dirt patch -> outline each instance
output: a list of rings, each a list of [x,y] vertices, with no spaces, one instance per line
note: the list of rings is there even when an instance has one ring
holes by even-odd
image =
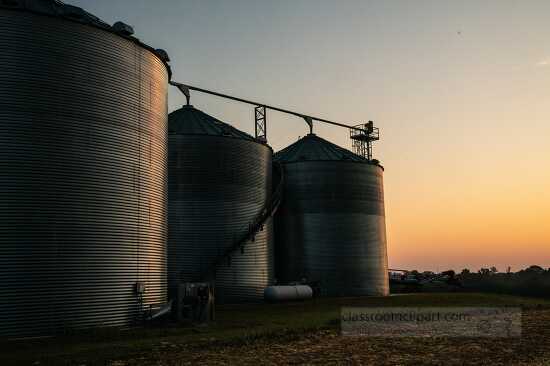
[[[528,309],[524,311],[522,337],[517,339],[495,338],[424,338],[391,338],[343,337],[335,330],[319,331],[290,340],[270,339],[257,340],[248,344],[217,346],[213,346],[202,349],[182,347],[175,345],[166,345],[147,355],[114,363],[118,365],[193,365],[202,364],[231,365],[235,364],[244,365],[279,365],[283,364],[296,365],[312,365],[323,364],[346,365],[485,365],[550,365],[550,309]]]
[[[321,364],[352,365],[356,364],[397,365],[550,365],[550,300],[481,293],[423,293],[399,296],[350,298],[321,298],[299,303],[231,305],[218,307],[216,321],[206,326],[194,326],[171,323],[125,329],[107,329],[87,330],[71,335],[41,339],[0,342],[0,365],[55,365],[118,366],[223,364],[240,365]],[[340,309],[348,306],[369,307],[510,306],[523,308],[523,334],[520,339],[474,338],[401,338],[343,337],[338,333]]]

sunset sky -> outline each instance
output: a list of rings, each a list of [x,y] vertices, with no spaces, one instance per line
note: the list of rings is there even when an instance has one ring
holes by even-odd
[[[384,165],[389,264],[391,268],[436,270],[471,268],[494,265],[503,272],[510,265],[514,271],[534,263],[550,268],[550,20],[550,1],[507,0],[413,1],[238,0],[222,1],[66,0],[71,4],[82,7],[110,23],[121,20],[134,26],[138,39],[169,52],[175,80],[354,125],[372,119],[381,131],[381,140],[375,147],[375,155]],[[196,107],[253,134],[253,108],[193,92],[191,101]],[[268,114],[268,143],[277,151],[308,133],[304,121],[273,112]],[[315,133],[342,146],[351,148],[348,130],[316,124]],[[169,111],[184,103],[184,96],[171,89]]]

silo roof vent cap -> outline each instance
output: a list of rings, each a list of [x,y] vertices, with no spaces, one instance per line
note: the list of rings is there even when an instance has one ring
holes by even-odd
[[[163,49],[156,49],[155,52],[158,57],[163,61],[165,62],[169,62],[170,60],[170,58],[167,52]]]
[[[133,27],[127,24],[120,21],[118,21],[112,25],[113,29],[116,33],[117,33],[121,35],[128,36],[134,35],[134,31]]]

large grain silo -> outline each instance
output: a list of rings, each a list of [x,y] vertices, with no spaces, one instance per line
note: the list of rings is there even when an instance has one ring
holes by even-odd
[[[371,161],[327,141],[313,134],[309,134],[276,154],[274,160],[282,164],[285,176],[283,201],[276,215],[276,277],[282,283],[304,281],[318,283],[324,296],[387,295],[389,291],[388,282],[382,168],[376,161]]]
[[[0,336],[51,334],[69,329],[94,326],[121,325],[130,323],[146,312],[167,302],[166,270],[167,166],[167,84],[169,77],[165,53],[146,46],[131,36],[132,28],[121,23],[109,26],[82,9],[52,0],[11,0],[0,3],[0,198]]]
[[[270,284],[273,278],[273,224],[269,211],[272,183],[272,150],[269,146],[199,110],[189,104],[169,114],[169,232],[168,249],[169,287],[174,290],[180,282],[214,281],[216,301],[225,303],[261,300],[263,295],[263,289]]]

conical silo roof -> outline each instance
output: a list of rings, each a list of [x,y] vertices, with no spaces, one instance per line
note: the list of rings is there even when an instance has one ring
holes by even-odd
[[[220,136],[248,140],[257,142],[252,136],[199,110],[190,105],[184,105],[183,107],[170,113],[169,118],[168,135],[199,135]]]
[[[314,134],[309,134],[280,151],[274,155],[274,160],[282,163],[286,163],[306,161],[345,161],[368,162],[368,160],[350,151],[328,141]]]

